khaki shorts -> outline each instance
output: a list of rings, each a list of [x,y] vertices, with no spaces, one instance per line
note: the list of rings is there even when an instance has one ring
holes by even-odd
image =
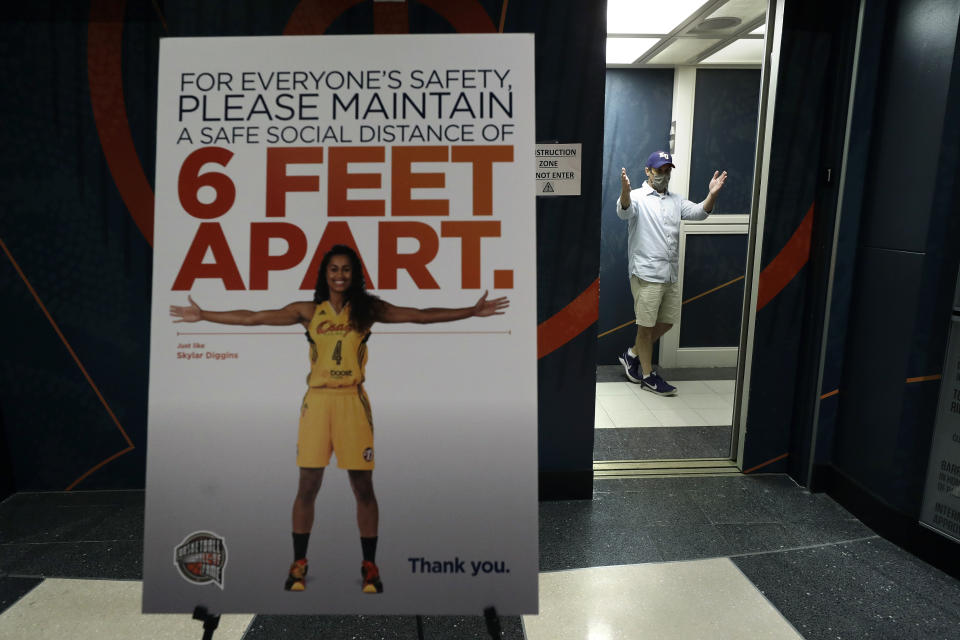
[[[681,302],[681,294],[678,282],[668,283],[658,283],[645,281],[632,274],[630,278],[631,290],[633,295],[636,324],[647,327],[653,327],[656,323],[675,324],[680,320]]]
[[[374,466],[373,430],[369,399],[360,385],[338,388],[311,387],[305,394],[302,405],[297,444],[297,466],[307,468],[321,468],[328,466],[332,452],[336,454],[338,468],[353,470],[372,470]]]

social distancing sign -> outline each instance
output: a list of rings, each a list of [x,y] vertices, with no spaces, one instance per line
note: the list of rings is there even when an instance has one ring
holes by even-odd
[[[529,34],[167,38],[160,45],[144,567],[144,612],[190,612],[199,604],[214,613],[330,614],[476,614],[493,605],[502,614],[533,613],[538,604],[536,246],[534,180],[523,168],[534,149],[534,40]]]
[[[541,196],[579,196],[581,192],[581,156],[582,146],[580,142],[569,144],[536,144],[536,195]]]

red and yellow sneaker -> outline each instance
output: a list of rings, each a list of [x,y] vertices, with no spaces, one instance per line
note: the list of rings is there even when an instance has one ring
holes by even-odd
[[[308,562],[306,558],[302,558],[297,560],[291,565],[284,588],[289,591],[305,591],[305,579],[308,569]]]
[[[362,561],[361,572],[363,580],[362,587],[362,592],[371,594],[378,593],[382,593],[383,589],[382,583],[379,576],[379,570],[374,562]]]

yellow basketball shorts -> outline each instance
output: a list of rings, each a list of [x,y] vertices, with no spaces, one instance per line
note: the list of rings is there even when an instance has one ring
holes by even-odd
[[[338,467],[350,470],[374,470],[373,427],[369,400],[361,385],[338,388],[310,387],[303,398],[299,426],[297,452],[297,463],[298,467],[313,468],[326,467],[330,461],[331,454],[335,453]]]

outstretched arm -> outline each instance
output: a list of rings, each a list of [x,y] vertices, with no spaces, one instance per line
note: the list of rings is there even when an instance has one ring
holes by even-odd
[[[192,298],[188,296],[189,306],[170,305],[170,316],[176,318],[173,322],[190,322],[207,321],[222,324],[251,326],[256,325],[267,325],[278,326],[309,322],[314,311],[314,302],[294,302],[280,309],[257,311],[241,310],[219,311],[212,311],[201,309]]]
[[[486,299],[489,292],[485,292],[474,306],[462,308],[426,308],[422,309],[396,306],[381,300],[377,306],[376,315],[376,321],[387,323],[415,323],[424,324],[454,321],[474,317],[484,317],[494,315],[502,315],[509,304],[508,297],[502,297],[490,300]]]
[[[722,175],[719,171],[715,171],[712,178],[709,183],[708,188],[708,195],[701,204],[706,213],[711,213],[719,193],[723,187],[727,178],[727,172],[723,170]]]

